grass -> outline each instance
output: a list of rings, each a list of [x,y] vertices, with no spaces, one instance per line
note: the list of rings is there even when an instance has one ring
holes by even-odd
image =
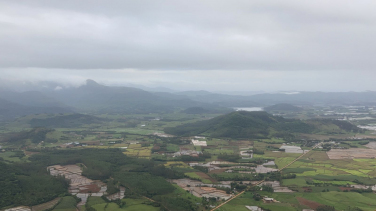
[[[314,193],[306,194],[302,194],[302,197],[307,199],[310,200],[318,202],[318,203],[333,206],[338,210],[342,210],[345,209],[349,206],[355,207],[354,206],[358,207],[363,210],[368,211],[375,210],[376,208],[376,195],[372,193],[362,194],[361,194],[354,192],[341,192],[331,191],[329,192]]]
[[[314,179],[313,181],[314,183],[325,184],[339,185],[344,186],[349,184],[352,185],[356,184],[356,183],[348,181],[328,181],[316,180]]]
[[[16,154],[15,153],[10,151],[5,151],[7,152],[1,152],[0,154],[0,158],[2,158],[6,161],[13,162],[19,162],[22,160],[18,157],[12,157]]]
[[[76,205],[77,203],[75,199],[71,196],[65,196],[67,197],[63,197],[59,203],[53,210],[54,211],[76,211]]]
[[[184,174],[191,179],[195,180],[199,180],[204,183],[207,184],[212,184],[213,182],[206,178],[203,178],[196,174],[196,172],[188,172],[184,173]]]
[[[90,196],[89,198],[88,196],[87,205],[90,206],[94,206],[92,205],[107,203],[100,197]]]
[[[264,196],[266,195],[280,201],[280,203],[274,203],[266,204],[261,201],[256,201],[252,199],[253,193],[247,192],[218,209],[220,211],[246,211],[245,206],[258,206],[275,211],[294,210],[301,210],[308,207],[302,206],[296,198],[300,197],[326,205],[334,206],[338,210],[343,210],[349,207],[358,207],[365,211],[370,211],[376,209],[376,195],[372,193],[367,193],[361,194],[354,192],[345,192],[331,191],[329,192],[305,193],[272,193],[260,192],[260,195]]]
[[[212,155],[227,154],[234,154],[234,150],[232,149],[220,148],[222,149],[212,148],[208,148],[210,149],[205,149],[205,151],[211,153]]]
[[[122,152],[128,156],[143,158],[147,158],[147,159],[151,157],[151,147],[141,147],[141,144],[130,144],[127,150],[124,152]]]
[[[287,174],[290,173],[303,173],[307,171],[315,171],[315,169],[313,168],[285,168],[287,169],[283,169],[283,173]]]
[[[201,180],[201,177],[196,174],[196,172],[188,172],[184,174],[189,177],[191,179],[197,180]]]
[[[175,151],[173,152],[179,151],[179,146],[175,144],[167,144],[167,150],[170,151]]]
[[[88,202],[92,208],[93,208],[97,211],[136,211],[140,210],[147,211],[158,211],[161,209],[158,207],[154,207],[146,203],[150,202],[146,199],[133,199],[127,198],[121,200],[126,203],[124,207],[120,207],[115,203],[106,203],[103,199],[101,203],[98,202],[100,201],[96,199],[91,199],[91,203],[95,202],[99,203],[90,204],[90,198]],[[97,197],[95,198],[99,198],[101,197]],[[94,197],[89,197],[92,198]]]
[[[284,179],[282,180],[282,184],[280,185],[287,186],[297,186],[301,187],[306,186],[311,186],[307,184],[305,179],[302,177],[298,177],[294,179]]]

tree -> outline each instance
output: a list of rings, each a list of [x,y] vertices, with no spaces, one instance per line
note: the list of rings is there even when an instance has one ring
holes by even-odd
[[[322,206],[317,207],[316,211],[335,211],[335,208],[332,206],[324,205],[320,205]]]

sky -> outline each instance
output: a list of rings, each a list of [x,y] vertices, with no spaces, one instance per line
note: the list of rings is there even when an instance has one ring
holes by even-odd
[[[139,0],[135,1],[121,0],[98,1],[94,0],[20,0],[14,1],[0,0],[0,82],[5,86],[14,86],[29,83],[37,84],[42,81],[50,81],[77,86],[85,83],[85,79],[92,79],[104,85],[124,85],[135,84],[151,87],[165,87],[176,90],[240,91],[244,92],[263,91],[268,92],[293,90],[298,91],[357,91],[376,90],[375,82],[376,76],[376,41],[376,1],[320,0],[313,1],[291,0],[278,1],[220,0],[181,0]]]

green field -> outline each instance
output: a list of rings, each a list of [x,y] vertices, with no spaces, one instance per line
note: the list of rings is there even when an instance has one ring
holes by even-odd
[[[63,197],[61,200],[53,210],[54,211],[76,211],[76,206],[77,202],[76,199],[70,196],[65,196],[67,197]]]
[[[150,205],[147,204],[151,202],[146,199],[129,199],[131,198],[122,199],[121,201],[125,203],[125,206],[121,207],[119,207],[119,205],[115,203],[108,203],[99,197],[89,197],[87,204],[88,207],[92,207],[93,208],[97,211],[136,211],[140,210],[151,211],[158,211],[161,209],[158,207],[154,207]]]

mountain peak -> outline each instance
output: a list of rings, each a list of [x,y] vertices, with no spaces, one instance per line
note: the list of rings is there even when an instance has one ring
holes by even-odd
[[[91,79],[87,79],[86,81],[86,85],[89,86],[100,86],[100,84],[99,84],[95,81]]]

